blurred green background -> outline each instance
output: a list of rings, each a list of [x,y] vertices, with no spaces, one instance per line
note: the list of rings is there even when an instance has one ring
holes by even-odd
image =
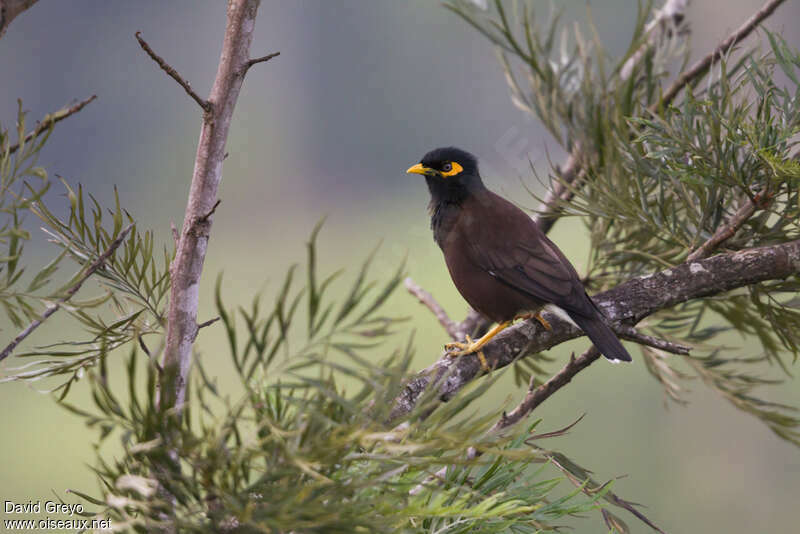
[[[201,296],[200,320],[213,316],[212,290],[216,273],[223,271],[227,304],[247,303],[258,289],[272,290],[290,263],[303,261],[307,236],[317,221],[327,215],[320,246],[322,269],[354,268],[381,239],[374,275],[388,277],[407,253],[409,275],[434,294],[455,319],[462,317],[467,307],[453,287],[428,228],[427,191],[422,181],[403,172],[433,146],[457,145],[480,155],[487,185],[529,208],[536,204],[522,185],[542,190],[528,169],[528,157],[545,177],[549,159],[561,161],[562,153],[540,126],[512,106],[493,50],[479,35],[435,1],[262,1],[252,50],[254,56],[280,50],[282,56],[249,72],[235,113]],[[13,22],[0,44],[0,122],[13,129],[17,98],[22,98],[31,121],[72,101],[97,93],[99,100],[56,128],[39,161],[49,171],[85,188],[110,206],[116,184],[124,206],[165,244],[170,238],[170,220],[181,226],[201,118],[195,103],[141,51],[132,34],[137,31],[203,95],[207,94],[216,69],[224,26],[224,1],[42,1]],[[614,367],[600,362],[536,411],[547,430],[563,427],[585,412],[589,415],[565,438],[549,443],[605,479],[628,474],[614,485],[620,496],[648,505],[648,516],[668,532],[793,532],[800,489],[800,451],[695,382],[690,384],[689,406],[666,405],[660,389],[641,364]],[[1,385],[0,500],[44,500],[71,488],[97,493],[92,472],[94,432],[34,388],[18,383]],[[763,3],[757,0],[726,2],[695,0],[689,12],[694,58],[713,47]],[[397,314],[413,316],[407,330],[416,329],[416,368],[431,363],[447,337],[430,314],[402,290],[391,302]],[[625,50],[636,17],[636,1],[607,0],[591,6],[595,22],[612,55]],[[208,328],[198,339],[205,363],[225,387],[234,387],[220,328]],[[581,222],[559,221],[552,235],[581,272],[588,251]],[[798,4],[789,2],[767,25],[799,47],[800,37]],[[518,399],[525,392],[513,386],[509,376],[484,399],[492,407]],[[30,341],[32,345],[71,336],[70,323],[55,321]],[[28,259],[36,263],[52,254],[40,232],[35,232]],[[564,20],[587,20],[584,1],[563,1]],[[797,382],[772,391],[771,398],[799,404]],[[604,532],[599,516],[575,523],[577,533]],[[552,351],[560,361],[586,345],[580,340]],[[75,405],[88,401],[85,386],[71,392]],[[0,321],[3,340],[15,334],[4,316]],[[67,204],[56,184],[50,205]],[[623,513],[635,532],[650,531]],[[540,2],[543,16],[550,4]]]

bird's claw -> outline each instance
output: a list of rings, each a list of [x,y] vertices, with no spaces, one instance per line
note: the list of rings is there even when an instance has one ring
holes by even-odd
[[[474,348],[476,344],[471,338],[470,336],[466,336],[466,342],[452,342],[445,344],[444,348],[453,357],[468,354],[474,352]],[[458,352],[451,352],[455,350]]]
[[[472,340],[470,336],[466,336],[466,342],[450,342],[445,345],[445,349],[448,353],[449,357],[453,358],[474,353],[476,353],[480,362],[482,368],[485,372],[489,372],[491,370],[485,357],[482,350],[480,350],[481,346],[478,342]]]

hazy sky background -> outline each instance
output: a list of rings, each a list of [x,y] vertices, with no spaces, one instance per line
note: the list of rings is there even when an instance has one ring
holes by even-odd
[[[480,156],[487,185],[527,206],[536,205],[520,183],[541,189],[522,162],[530,156],[542,177],[547,175],[547,157],[560,162],[563,154],[538,124],[512,106],[499,63],[491,46],[459,18],[432,1],[346,0],[262,1],[252,51],[255,56],[280,50],[282,56],[249,71],[234,117],[206,269],[201,318],[213,315],[210,293],[216,273],[225,270],[229,301],[249,301],[253,293],[303,257],[306,236],[321,216],[328,215],[321,248],[329,270],[359,261],[380,239],[385,242],[376,263],[378,275],[408,254],[410,275],[437,295],[453,316],[461,316],[466,305],[453,288],[428,229],[426,187],[403,172],[429,149],[443,145],[458,145]],[[169,221],[181,224],[201,118],[196,104],[142,52],[132,35],[137,31],[203,95],[207,95],[215,73],[225,21],[224,1],[41,1],[13,22],[0,43],[0,123],[12,130],[20,97],[31,122],[67,104],[97,93],[98,100],[57,127],[39,160],[49,173],[83,185],[107,205],[117,185],[123,204],[145,228],[153,228],[162,244],[169,240]],[[536,412],[551,429],[564,426],[586,411],[590,414],[560,445],[603,479],[628,473],[614,488],[623,496],[647,505],[652,518],[668,532],[739,532],[789,532],[800,487],[799,450],[777,439],[763,426],[693,383],[692,405],[665,410],[660,390],[641,365],[613,368],[600,363]],[[44,499],[69,487],[92,490],[96,483],[84,463],[91,462],[93,433],[47,398],[20,384],[1,384],[0,403],[5,406],[0,443],[0,499]],[[728,2],[694,0],[689,14],[695,58],[711,49],[763,3],[755,0]],[[613,55],[626,50],[638,4],[631,0],[592,2],[592,13],[602,38]],[[398,294],[392,302],[415,317],[419,367],[432,361],[445,337],[433,320],[405,294]],[[580,269],[586,255],[581,224],[561,221],[552,235]],[[800,7],[796,1],[781,8],[768,24],[798,48]],[[586,20],[586,3],[564,0],[564,21]],[[223,347],[217,332],[201,334],[200,347],[211,358]],[[495,405],[520,389],[502,388],[486,401]],[[600,532],[600,522],[579,522],[579,533]],[[626,516],[635,533],[648,531]],[[2,338],[13,332],[1,317]],[[535,2],[544,18],[550,3]],[[799,402],[796,385],[785,394]],[[33,256],[50,250],[33,245]],[[568,347],[553,352],[566,359]],[[508,157],[509,147],[518,155],[516,162]],[[58,206],[59,184],[51,197]]]

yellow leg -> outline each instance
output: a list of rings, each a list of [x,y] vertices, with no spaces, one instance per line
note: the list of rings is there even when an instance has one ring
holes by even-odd
[[[526,313],[518,315],[513,320],[519,319],[526,320],[531,318],[535,318],[546,330],[552,330],[552,328],[548,321],[544,319],[540,311],[535,313]]]
[[[449,354],[453,357],[465,355],[478,352],[478,356],[484,369],[488,369],[488,365],[485,358],[481,352],[483,346],[504,329],[510,325],[512,321],[504,321],[496,325],[478,340],[474,341],[468,336],[465,343],[459,342],[452,342],[445,345],[445,349],[449,351],[459,349],[455,352]]]

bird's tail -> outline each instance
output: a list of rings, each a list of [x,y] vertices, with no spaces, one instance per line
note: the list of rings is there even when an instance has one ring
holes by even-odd
[[[588,317],[577,314],[569,314],[571,319],[583,330],[594,344],[597,349],[609,360],[614,363],[618,363],[621,361],[629,362],[633,360],[630,355],[619,340],[614,332],[603,320],[600,316],[592,317]]]

